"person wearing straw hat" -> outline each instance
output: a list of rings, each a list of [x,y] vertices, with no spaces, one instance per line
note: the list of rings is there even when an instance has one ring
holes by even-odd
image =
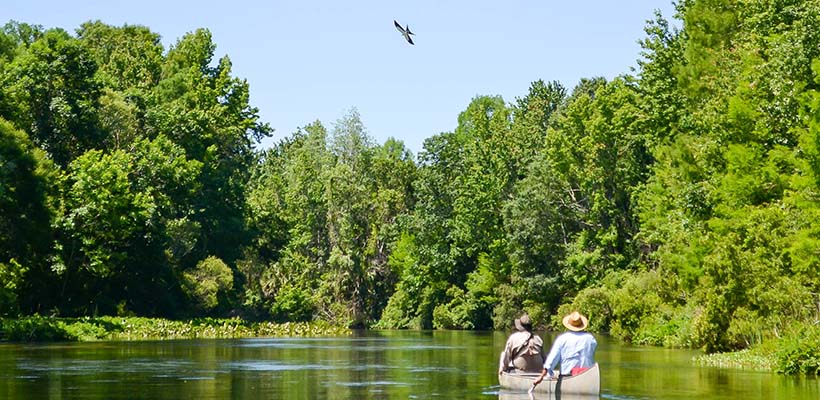
[[[543,363],[544,358],[543,341],[540,337],[532,332],[532,322],[528,314],[524,314],[519,318],[514,320],[516,331],[510,335],[506,343],[505,348],[500,357],[498,373],[507,372],[539,372]]]
[[[569,330],[556,338],[544,363],[542,373],[536,380],[533,386],[539,384],[547,374],[554,378],[577,375],[594,365],[594,356],[597,346],[597,342],[593,335],[585,331],[588,326],[588,318],[576,311],[562,318],[562,324]],[[554,368],[560,364],[560,368],[556,372]]]

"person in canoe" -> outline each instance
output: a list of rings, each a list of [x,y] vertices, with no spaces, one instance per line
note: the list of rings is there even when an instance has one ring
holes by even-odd
[[[512,333],[507,340],[504,351],[501,353],[498,371],[499,375],[503,372],[539,372],[544,361],[545,357],[543,346],[543,341],[539,335],[532,333],[532,323],[528,314],[524,314],[519,318],[514,321],[516,332]]]
[[[593,335],[585,331],[588,325],[588,318],[578,312],[574,311],[562,319],[562,323],[568,331],[558,336],[553,343],[550,351],[545,360],[541,374],[535,381],[534,386],[538,384],[548,375],[553,378],[577,375],[595,365],[594,356],[597,346],[597,342]],[[553,369],[560,364],[560,368],[557,371]]]

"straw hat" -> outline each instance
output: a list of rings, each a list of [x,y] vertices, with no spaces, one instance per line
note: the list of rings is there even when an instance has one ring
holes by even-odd
[[[522,315],[522,316],[514,321],[516,329],[519,331],[531,331],[532,329],[532,323],[530,318],[527,313]]]
[[[562,323],[566,328],[572,331],[582,331],[586,329],[588,325],[588,318],[576,311],[575,311],[568,315],[563,318]]]

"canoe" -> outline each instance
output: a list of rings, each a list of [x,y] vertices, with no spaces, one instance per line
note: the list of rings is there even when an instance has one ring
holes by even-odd
[[[600,395],[600,374],[597,362],[594,366],[578,375],[569,377],[565,377],[560,380],[560,388],[558,380],[550,379],[547,377],[535,388],[534,392],[539,393],[560,393],[565,394],[596,395]],[[540,374],[538,373],[511,373],[503,372],[499,377],[499,382],[501,387],[508,390],[521,391],[528,391],[532,386],[532,384]]]

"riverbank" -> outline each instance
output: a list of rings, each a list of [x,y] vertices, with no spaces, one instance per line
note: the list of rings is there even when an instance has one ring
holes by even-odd
[[[30,316],[17,319],[0,319],[0,340],[20,342],[130,340],[212,339],[217,338],[279,337],[288,336],[345,336],[351,333],[350,329],[331,325],[324,322],[290,322],[282,323],[245,321],[237,318],[226,319],[202,318],[181,321],[156,318],[132,317],[108,317],[57,318],[36,316]]]
[[[783,374],[792,375],[798,374],[820,376],[820,326],[814,325],[804,325],[792,330],[780,337],[766,340],[750,348],[734,352],[709,354],[696,357],[695,361],[697,364],[717,367],[768,370]]]

